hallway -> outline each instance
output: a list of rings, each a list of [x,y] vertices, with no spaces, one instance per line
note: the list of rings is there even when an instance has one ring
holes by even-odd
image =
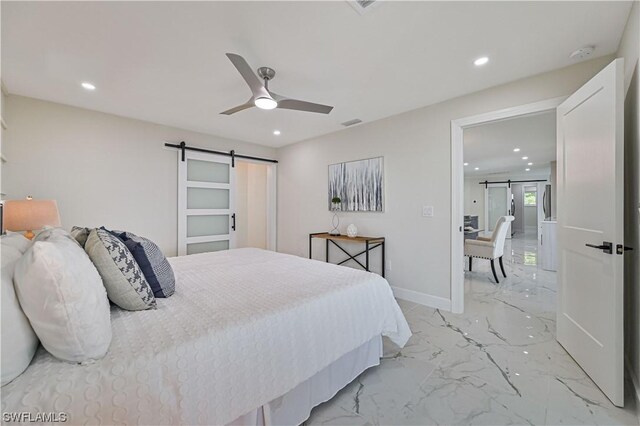
[[[474,260],[474,272],[465,272],[465,313],[460,315],[439,311],[409,302],[399,301],[414,334],[404,349],[400,351],[385,340],[385,357],[379,367],[368,370],[328,402],[316,408],[306,424],[477,424],[490,425],[513,424],[577,424],[637,425],[634,400],[629,390],[625,409],[615,408],[555,340],[555,324],[556,274],[537,268],[537,241],[522,235],[506,242],[504,262],[508,277],[498,285],[494,284],[488,261]]]

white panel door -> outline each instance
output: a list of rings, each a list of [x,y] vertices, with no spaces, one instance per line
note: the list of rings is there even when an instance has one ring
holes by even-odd
[[[230,157],[220,155],[196,152],[186,150],[184,161],[182,161],[182,152],[178,150],[178,254],[183,255],[223,250],[235,248],[235,171]]]
[[[485,233],[492,233],[497,222],[500,217],[510,215],[511,213],[511,208],[512,194],[511,187],[507,183],[503,184],[490,184],[485,189]],[[508,232],[506,238],[511,238],[511,223],[510,223]]]
[[[565,101],[557,108],[558,249],[559,257],[558,274],[557,339],[568,352],[615,405],[622,406],[624,402],[623,383],[623,256],[617,253],[617,244],[623,245],[623,59],[616,59]]]

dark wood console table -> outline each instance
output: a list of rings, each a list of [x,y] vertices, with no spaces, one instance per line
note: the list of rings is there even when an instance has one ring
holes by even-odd
[[[326,262],[329,262],[329,244],[330,242],[337,247],[349,257],[336,264],[341,265],[351,260],[355,261],[359,265],[366,271],[370,271],[369,266],[369,252],[377,247],[381,247],[382,265],[382,277],[385,277],[385,237],[367,237],[361,236],[351,237],[344,235],[332,235],[323,231],[322,233],[313,233],[309,234],[309,259],[312,259],[312,242],[314,238],[324,239],[326,242]],[[337,243],[340,241],[360,243],[365,243],[365,250],[353,255],[349,253]],[[365,256],[365,265],[355,258],[364,254]]]

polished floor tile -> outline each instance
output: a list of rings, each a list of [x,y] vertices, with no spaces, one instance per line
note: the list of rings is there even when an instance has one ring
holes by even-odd
[[[314,409],[306,425],[508,425],[638,425],[634,401],[629,390],[625,409],[614,407],[589,378],[555,340],[555,324],[556,274],[538,267],[537,241],[521,236],[507,242],[504,262],[508,277],[495,284],[488,261],[474,260],[474,272],[465,272],[465,313],[459,315],[428,308],[408,301],[398,301],[413,331],[413,336],[402,351],[385,339],[384,356],[380,366],[368,370],[329,401]]]

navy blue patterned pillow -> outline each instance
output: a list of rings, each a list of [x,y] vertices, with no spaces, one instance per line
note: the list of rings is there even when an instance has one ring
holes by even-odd
[[[165,298],[171,296],[175,290],[175,279],[173,271],[168,261],[156,244],[149,240],[129,232],[112,231],[127,247],[140,267],[156,298]]]

